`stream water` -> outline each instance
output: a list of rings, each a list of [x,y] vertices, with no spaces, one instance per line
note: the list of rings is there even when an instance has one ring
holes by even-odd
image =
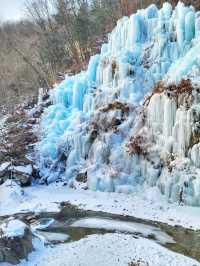
[[[30,225],[35,235],[44,241],[46,245],[54,245],[56,244],[77,241],[89,235],[96,234],[101,234],[119,232],[125,234],[131,234],[135,237],[141,237],[150,239],[167,248],[170,250],[186,255],[200,261],[200,231],[195,231],[177,226],[173,227],[162,223],[156,223],[149,221],[137,219],[133,217],[117,215],[101,212],[89,211],[85,211],[68,204],[64,205],[59,213],[44,213],[36,214],[32,213],[20,214],[14,216],[22,220]],[[1,217],[2,220],[7,217]]]

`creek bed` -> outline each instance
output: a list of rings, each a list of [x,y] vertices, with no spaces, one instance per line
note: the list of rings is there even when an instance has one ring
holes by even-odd
[[[87,236],[95,234],[102,234],[119,232],[125,234],[131,234],[136,238],[141,237],[150,239],[167,248],[170,250],[177,252],[200,261],[200,231],[196,231],[177,226],[173,227],[163,223],[159,223],[135,218],[130,216],[124,216],[101,212],[87,211],[77,208],[77,207],[67,203],[63,203],[59,213],[51,213],[45,212],[37,214],[33,213],[24,213],[13,215],[16,218],[21,220],[30,225],[35,235],[43,240],[48,245],[54,245],[56,244],[77,241]],[[0,217],[0,222],[1,222],[9,217]]]

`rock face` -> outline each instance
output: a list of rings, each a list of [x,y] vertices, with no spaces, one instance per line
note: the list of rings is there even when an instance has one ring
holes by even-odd
[[[87,71],[73,76],[67,76],[65,80],[52,91],[52,97],[53,105],[45,109],[41,123],[41,140],[37,147],[38,157],[38,167],[44,180],[48,183],[58,180],[63,180],[70,183],[83,173],[87,173],[87,186],[92,190],[133,193],[138,186],[158,186],[169,200],[194,205],[200,205],[199,145],[199,130],[200,58],[200,14],[191,7],[186,7],[180,1],[174,11],[168,2],[159,11],[154,4],[143,10],[138,10],[137,13],[119,20],[116,27],[109,36],[109,41],[102,46],[101,53],[91,58]]]
[[[5,262],[13,264],[17,264],[19,263],[21,259],[25,259],[29,253],[33,250],[32,241],[32,234],[30,229],[27,225],[22,222],[18,220],[9,220],[0,225],[0,230],[1,234],[0,239],[0,263]]]
[[[34,147],[37,141],[37,132],[38,126],[43,109],[48,106],[51,102],[49,96],[48,91],[40,90],[38,99],[33,99],[27,104],[18,107],[13,114],[10,114],[0,126],[0,139],[1,143],[0,150],[0,183],[4,182],[8,179],[13,179],[20,183],[22,187],[31,185],[32,178],[38,178],[38,172],[36,167],[34,164]]]

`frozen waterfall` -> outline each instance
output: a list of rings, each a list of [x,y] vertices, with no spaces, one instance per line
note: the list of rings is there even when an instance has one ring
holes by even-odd
[[[66,76],[65,80],[51,91],[52,105],[45,110],[41,123],[41,140],[38,146],[38,162],[41,176],[49,182],[53,182],[57,180],[66,180],[69,184],[75,180],[77,175],[83,172],[87,177],[87,185],[90,189],[102,191],[132,193],[141,185],[159,186],[162,192],[173,200],[179,200],[180,193],[185,193],[185,201],[189,204],[200,205],[200,183],[197,179],[193,180],[183,175],[183,181],[178,174],[178,168],[173,180],[168,180],[165,168],[162,163],[167,154],[172,152],[181,158],[186,158],[193,167],[199,167],[200,149],[198,142],[189,152],[189,140],[192,133],[191,128],[193,122],[191,112],[177,105],[176,101],[163,94],[155,94],[145,111],[142,105],[145,96],[150,94],[157,82],[162,81],[167,84],[173,82],[177,83],[183,79],[191,79],[193,83],[198,84],[200,75],[200,12],[196,12],[192,6],[187,7],[180,1],[175,9],[168,3],[164,3],[163,7],[159,10],[153,5],[130,16],[121,18],[112,32],[108,35],[108,43],[103,44],[100,54],[91,57],[87,71],[71,76]],[[151,160],[135,154],[130,155],[127,151],[127,143],[131,137],[136,135],[145,136],[144,142],[151,143]],[[189,187],[181,188],[186,180]],[[200,110],[197,97],[196,104]],[[161,160],[161,153],[165,154]]]

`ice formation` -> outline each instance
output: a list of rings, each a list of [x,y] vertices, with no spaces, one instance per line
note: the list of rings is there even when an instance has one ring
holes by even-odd
[[[162,192],[172,201],[179,201],[193,205],[200,205],[200,133],[198,136],[200,113],[200,96],[198,88],[200,73],[200,12],[196,12],[192,6],[187,7],[180,1],[175,9],[168,3],[164,3],[160,10],[153,4],[143,10],[138,10],[136,14],[120,19],[108,38],[108,42],[102,46],[101,53],[91,57],[87,70],[73,76],[66,76],[65,80],[52,91],[52,105],[44,112],[41,124],[41,141],[38,147],[40,174],[49,183],[60,179],[65,180],[70,184],[74,183],[77,176],[86,176],[88,187],[93,190],[130,193],[142,186],[158,186]],[[168,91],[167,86],[173,83],[177,84],[184,79],[191,79],[192,89],[188,93],[187,88],[177,96],[177,92]],[[149,98],[149,102],[142,105],[145,97],[150,95],[156,85],[160,80],[166,86],[166,90],[156,91]]]

